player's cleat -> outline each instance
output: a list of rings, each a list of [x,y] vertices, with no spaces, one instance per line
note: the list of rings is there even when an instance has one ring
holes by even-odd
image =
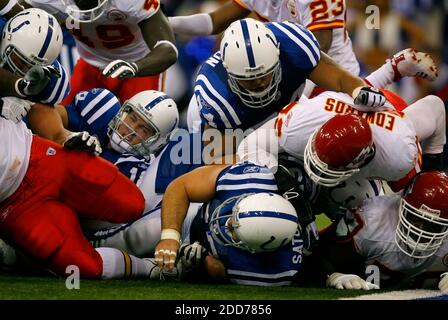
[[[412,48],[408,48],[397,53],[390,59],[387,59],[386,63],[390,63],[393,69],[394,73],[394,81],[397,81],[404,77],[417,77],[433,81],[438,77],[438,70],[432,58],[429,54],[423,52],[419,52]]]

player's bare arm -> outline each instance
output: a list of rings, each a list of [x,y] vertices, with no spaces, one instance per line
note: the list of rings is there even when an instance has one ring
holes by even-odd
[[[309,79],[319,85],[331,91],[344,92],[352,96],[352,91],[361,86],[365,86],[366,84],[362,79],[358,77],[353,75],[339,66],[334,60],[325,53],[321,52],[321,59],[317,66],[311,73]]]
[[[208,255],[204,260],[204,266],[208,276],[211,280],[218,282],[220,282],[226,279],[226,271],[225,267],[222,262],[218,259],[211,255]]]
[[[170,27],[167,19],[160,9],[159,11],[149,18],[139,23],[144,39],[151,51],[149,54],[140,60],[136,61],[136,64],[138,69],[137,76],[143,76],[155,75],[164,71],[177,61],[177,50],[175,46],[175,41],[174,34]]]
[[[161,240],[156,247],[155,252],[155,257],[159,267],[169,270],[173,269],[180,243],[180,234],[183,222],[187,213],[190,202],[206,202],[211,200],[215,196],[216,179],[221,171],[229,165],[215,165],[202,167],[192,171],[176,179],[169,185],[164,194],[162,205],[161,219],[162,229]]]
[[[42,137],[53,141],[57,143],[62,145],[65,141],[71,132],[65,129],[62,118],[56,108],[46,105],[37,103],[33,105],[27,116],[28,123],[33,133],[37,134]],[[58,106],[58,108],[63,108],[62,106]]]
[[[322,30],[318,30],[312,31],[312,32],[318,41],[323,52],[328,53],[328,52],[331,47],[333,39],[333,31],[330,29],[326,29]]]
[[[94,136],[85,131],[81,132],[73,132],[66,129],[65,127],[68,123],[68,117],[64,106],[58,106],[54,107],[38,103],[35,103],[27,115],[28,123],[33,133],[45,138],[53,141],[69,149],[74,149],[84,151],[98,156],[102,151],[99,140]]]
[[[245,9],[236,3],[235,1],[231,0],[226,3],[220,7],[216,10],[210,13],[211,19],[212,17],[213,27],[212,34],[217,34],[222,32],[233,22],[240,19],[246,18],[252,11]]]
[[[348,94],[354,98],[355,105],[361,105],[371,109],[363,111],[371,111],[375,108],[381,107],[385,103],[386,99],[382,93],[377,88],[370,88],[364,80],[359,77],[352,74],[341,67],[332,59],[328,55],[321,51],[321,58],[317,66],[310,74],[309,79],[315,83],[331,91],[343,92]]]

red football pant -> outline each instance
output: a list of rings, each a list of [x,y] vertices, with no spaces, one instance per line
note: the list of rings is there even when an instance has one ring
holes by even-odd
[[[164,91],[165,73],[154,76],[138,77],[122,80],[107,78],[102,75],[102,70],[89,64],[84,59],[80,58],[74,67],[70,81],[71,88],[69,94],[62,102],[63,105],[69,105],[77,93],[95,88],[106,88],[115,94],[119,99],[122,104],[127,100],[142,91],[149,90],[155,90]]]
[[[138,188],[113,165],[101,158],[90,155],[84,152],[67,150],[54,143],[33,135],[29,167],[21,185],[15,193],[0,204],[0,237],[26,255],[37,260],[57,274],[64,275],[67,266],[74,265],[79,268],[81,276],[85,278],[101,278],[103,266],[101,256],[84,237],[78,221],[78,217],[109,221],[115,223],[124,223],[140,218],[145,206],[144,197]]]

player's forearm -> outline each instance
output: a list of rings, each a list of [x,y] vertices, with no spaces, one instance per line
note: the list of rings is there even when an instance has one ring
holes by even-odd
[[[333,34],[332,29],[327,29],[329,30],[317,30],[312,32],[318,41],[321,49],[323,52],[327,53],[331,47],[333,37],[332,34]]]
[[[204,262],[204,266],[208,276],[211,280],[218,282],[222,282],[222,281],[226,280],[226,270],[222,262],[216,258],[210,255],[205,258]]]
[[[162,43],[150,52],[147,56],[140,60],[136,62],[138,69],[137,76],[147,76],[156,75],[162,73],[177,61],[177,52],[169,45]]]
[[[351,73],[345,70],[335,62],[325,53],[321,52],[321,59],[319,63],[315,69],[311,73],[309,79],[314,82],[318,85],[323,87],[329,90],[339,92],[343,92],[348,94],[352,97],[353,92],[356,88],[366,86],[366,83],[360,78],[351,74]]]
[[[176,179],[168,186],[164,194],[162,205],[161,217],[162,229],[174,229],[181,233],[182,225],[184,220],[187,213],[190,202],[186,191],[181,179]]]
[[[70,131],[66,130],[63,125],[62,120],[59,114],[55,108],[50,106],[44,105],[39,103],[35,103],[32,107],[27,116],[28,123],[33,133],[62,145],[65,141],[70,133]]]

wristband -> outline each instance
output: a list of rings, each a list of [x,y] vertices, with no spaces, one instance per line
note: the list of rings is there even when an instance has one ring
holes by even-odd
[[[355,88],[352,93],[352,98],[355,99],[356,99],[356,98],[359,94],[362,88],[365,88],[362,86]]]
[[[174,240],[180,243],[180,234],[177,230],[173,229],[163,229],[161,233],[161,240],[170,239],[170,240]]]

